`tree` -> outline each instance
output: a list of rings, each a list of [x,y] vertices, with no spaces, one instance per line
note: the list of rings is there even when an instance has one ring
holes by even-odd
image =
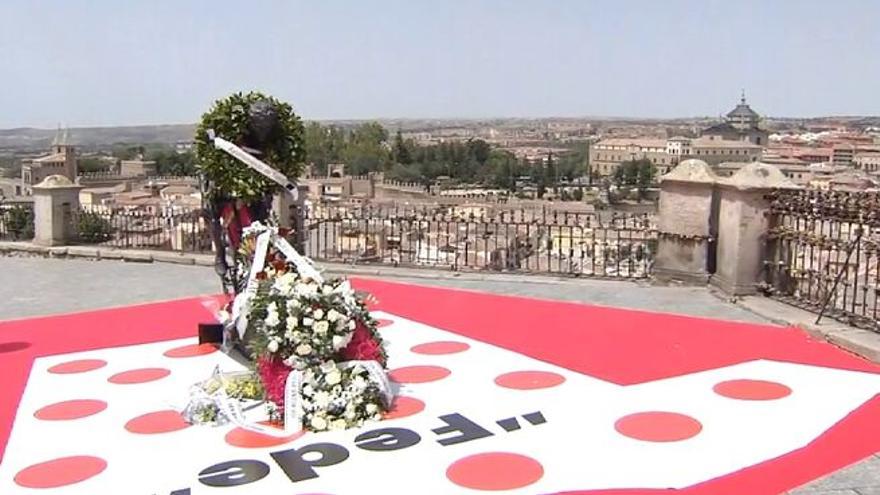
[[[549,151],[546,164],[546,179],[551,185],[555,194],[558,193],[558,178],[557,169],[553,159],[553,153]]]
[[[638,162],[638,164],[636,184],[640,200],[644,198],[646,190],[653,184],[656,172],[656,168],[650,160],[644,159]]]
[[[546,192],[546,186],[547,182],[546,171],[543,162],[539,160],[536,164],[533,165],[532,174],[532,181],[536,184],[537,192],[537,198],[543,198]]]
[[[579,187],[573,191],[572,194],[572,198],[576,201],[582,201],[584,196],[582,187]]]
[[[394,161],[399,164],[408,165],[412,163],[412,157],[409,148],[409,143],[405,142],[403,138],[400,130],[398,130],[395,136],[393,151]]]

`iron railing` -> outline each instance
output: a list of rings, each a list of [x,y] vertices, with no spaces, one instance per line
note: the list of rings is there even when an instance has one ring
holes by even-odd
[[[94,244],[119,248],[161,250],[185,252],[212,252],[212,245],[209,226],[200,209],[175,209],[156,212],[127,211],[104,206],[83,206],[72,215],[73,228],[78,242],[84,244]]]
[[[0,240],[26,241],[31,240],[34,236],[34,214],[33,203],[29,202],[4,201],[0,203]]]
[[[558,274],[620,278],[643,278],[650,275],[657,238],[654,222],[649,215],[580,213],[543,210],[512,210],[477,207],[329,207],[315,206],[306,214],[305,254],[313,259],[354,263],[368,263],[423,267],[437,267],[455,270],[476,270]]]
[[[880,331],[880,200],[880,194],[873,192],[852,192],[805,190],[775,190],[771,196],[771,220],[764,266],[765,278],[764,289],[773,297],[823,315],[827,315],[846,323]]]

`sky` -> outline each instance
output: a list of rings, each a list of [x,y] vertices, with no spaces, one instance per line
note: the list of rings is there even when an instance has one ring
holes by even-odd
[[[755,111],[768,116],[880,115],[880,2],[873,0],[319,0],[0,0],[0,128],[195,123],[215,100],[236,91],[261,90],[291,103],[304,119],[559,117],[603,116],[662,117],[716,116],[732,109],[744,89]]]

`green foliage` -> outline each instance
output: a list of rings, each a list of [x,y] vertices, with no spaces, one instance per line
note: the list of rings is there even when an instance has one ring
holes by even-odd
[[[621,163],[614,173],[613,179],[614,183],[620,187],[633,187],[637,188],[638,196],[640,200],[644,197],[645,191],[653,184],[656,173],[656,168],[652,162],[646,158],[627,161]]]
[[[112,238],[113,229],[109,221],[96,213],[83,211],[79,215],[77,222],[77,230],[79,241],[85,243],[98,243],[106,241]]]
[[[394,161],[399,164],[408,165],[412,163],[412,157],[410,149],[413,145],[412,141],[407,142],[402,138],[402,133],[398,130],[395,136],[394,146],[393,149]]]
[[[302,123],[289,104],[257,92],[251,92],[246,94],[237,93],[217,102],[202,118],[197,128],[195,139],[197,169],[212,183],[212,195],[223,197],[232,197],[250,200],[262,197],[276,188],[276,184],[250,169],[223,151],[215,148],[207,136],[208,130],[214,130],[218,136],[241,146],[249,134],[250,117],[249,112],[252,104],[266,100],[277,113],[279,127],[269,137],[259,158],[289,177],[296,177],[301,173],[305,157],[304,130]]]
[[[173,149],[167,148],[154,151],[148,154],[146,160],[156,161],[157,174],[161,176],[191,176],[197,174],[196,157],[192,152],[188,151],[183,153],[179,153]]]
[[[32,209],[19,206],[15,206],[7,209],[0,210],[0,223],[4,226],[3,230],[15,240],[28,240],[33,238],[34,234],[34,217]]]
[[[572,195],[572,199],[576,201],[582,201],[584,197],[583,189],[579,187],[579,188],[573,190]]]

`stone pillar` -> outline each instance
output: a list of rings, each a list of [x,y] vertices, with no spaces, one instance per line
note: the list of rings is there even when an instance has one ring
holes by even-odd
[[[309,193],[309,186],[304,184],[299,184],[297,200],[293,200],[289,194],[283,193],[274,196],[272,206],[273,210],[278,216],[279,227],[291,229],[294,231],[293,247],[303,255],[307,236],[305,230],[305,216],[306,212],[305,201]]]
[[[774,188],[797,188],[776,166],[755,162],[745,166],[729,178],[719,180],[718,189],[720,198],[718,224],[717,270],[711,279],[711,284],[731,295],[749,295],[757,292],[757,285],[761,280],[766,244],[766,237],[770,222],[768,194]]]
[[[710,255],[715,246],[711,226],[714,213],[713,202],[713,191],[718,178],[704,161],[692,159],[683,161],[674,169],[660,179],[659,217],[658,221],[659,233],[658,245],[653,272],[655,279],[662,281],[676,280],[687,283],[707,284],[710,274],[709,267]]]
[[[65,245],[76,239],[75,216],[80,210],[79,193],[84,187],[73,183],[66,177],[59,175],[51,175],[33,187],[35,234],[33,243],[44,246],[52,246]]]

